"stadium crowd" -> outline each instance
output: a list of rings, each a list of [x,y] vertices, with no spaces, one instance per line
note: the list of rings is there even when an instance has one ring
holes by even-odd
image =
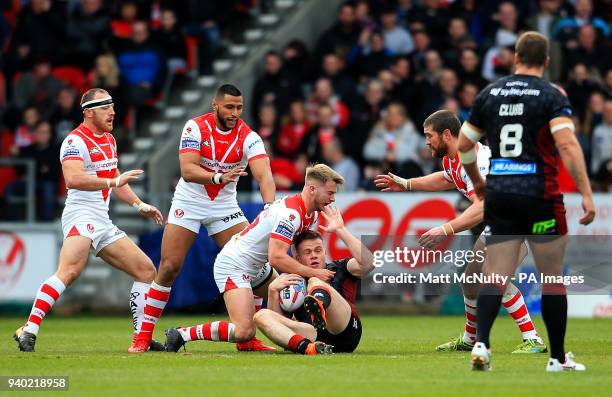
[[[526,0],[477,2],[473,0],[356,0],[340,5],[335,23],[322,34],[313,50],[294,39],[280,52],[271,51],[263,57],[264,71],[255,84],[251,103],[245,104],[256,129],[266,142],[278,191],[300,189],[305,168],[309,162],[325,161],[346,178],[345,191],[374,190],[373,177],[389,170],[408,178],[429,173],[441,166],[432,158],[422,132],[422,122],[429,113],[442,108],[456,112],[464,121],[477,92],[490,82],[512,71],[513,45],[522,30],[537,30],[552,40],[549,79],[565,89],[575,110],[574,120],[595,190],[609,190],[612,168],[612,60],[608,55],[612,46],[610,24],[612,13],[603,0]],[[226,1],[104,0],[4,0],[0,17],[1,72],[0,77],[0,158],[35,158],[39,201],[38,219],[46,221],[56,217],[56,196],[63,193],[57,156],[58,145],[80,120],[79,94],[92,86],[104,88],[113,95],[119,127],[116,132],[120,147],[129,146],[120,130],[131,123],[129,110],[156,104],[167,77],[176,73],[211,74],[214,57],[228,23],[247,15],[250,8],[269,6],[269,1],[239,0]],[[11,167],[0,167],[0,198],[4,201],[1,219],[17,215],[11,208],[12,197],[21,197],[25,186],[24,175]],[[567,192],[576,190],[567,172],[561,172],[562,189]]]
[[[265,55],[263,73],[256,82],[250,110],[257,121],[255,128],[269,144],[272,154],[272,168],[279,191],[299,188],[307,162],[325,161],[348,179],[344,190],[376,190],[372,178],[388,170],[409,178],[429,173],[440,166],[425,145],[422,124],[426,116],[439,108],[455,111],[462,121],[466,118],[476,94],[489,83],[511,72],[513,65],[513,46],[519,34],[526,30],[537,30],[552,40],[550,80],[565,88],[574,108],[576,132],[586,156],[587,165],[596,190],[608,190],[612,166],[612,59],[605,55],[611,48],[610,24],[612,14],[603,1],[599,3],[590,0],[490,1],[457,0],[453,2],[438,0],[360,0],[347,2],[339,7],[335,24],[323,33],[312,52],[300,41],[290,42],[282,52],[271,51]],[[563,192],[576,191],[569,174],[563,170],[560,177]]]
[[[64,186],[59,183],[61,170],[58,164],[59,146],[64,138],[82,119],[79,103],[80,95],[93,86],[103,88],[113,95],[117,120],[114,134],[123,150],[131,146],[126,133],[141,109],[159,104],[168,88],[167,81],[175,74],[213,74],[212,65],[221,43],[221,38],[232,22],[249,17],[249,10],[256,5],[250,0],[210,1],[126,0],[13,0],[1,2],[0,18],[0,158],[16,158],[35,159],[37,180],[38,218],[43,221],[54,220],[56,213],[56,196],[64,194]],[[17,204],[25,191],[24,167],[0,166],[0,197],[5,201],[0,219],[19,219],[22,215]],[[258,7],[265,7],[269,2],[262,2]]]

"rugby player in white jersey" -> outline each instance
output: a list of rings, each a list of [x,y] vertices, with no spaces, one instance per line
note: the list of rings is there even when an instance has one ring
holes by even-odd
[[[336,273],[325,268],[315,268],[303,265],[287,253],[299,233],[315,228],[318,218],[318,211],[322,211],[325,206],[335,201],[337,185],[344,183],[344,179],[329,167],[323,164],[318,164],[306,169],[305,185],[301,193],[279,199],[262,211],[247,228],[232,237],[216,258],[214,266],[214,277],[218,288],[222,295],[231,321],[217,321],[189,327],[166,329],[166,347],[168,351],[176,351],[187,342],[194,340],[203,340],[233,342],[247,341],[254,337],[256,330],[254,319],[255,310],[252,304],[253,293],[262,296],[267,296],[267,287],[276,277],[278,272],[296,274],[306,277],[315,277],[328,283]]]
[[[430,115],[423,124],[427,145],[432,149],[432,156],[442,159],[444,170],[419,178],[404,179],[392,174],[376,176],[375,184],[385,192],[392,191],[400,192],[407,191],[440,191],[456,188],[473,203],[459,216],[443,225],[432,228],[421,236],[419,242],[424,248],[433,249],[448,236],[473,228],[483,222],[484,216],[483,202],[475,195],[472,183],[464,170],[457,154],[458,136],[461,126],[460,120],[451,111],[441,110]],[[515,321],[521,332],[523,341],[512,353],[543,353],[547,350],[531,319],[521,292],[514,284],[509,283],[503,298],[503,305]],[[473,283],[462,283],[466,317],[465,330],[459,337],[437,347],[437,351],[471,351],[476,339],[476,301],[480,285]],[[490,152],[488,147],[479,143],[476,147],[478,168],[484,179],[488,173]],[[473,260],[466,265],[465,274],[480,273],[483,265],[481,261]],[[486,245],[482,235],[473,246],[473,252],[482,251]],[[527,254],[527,246],[523,243],[519,257],[519,264]]]
[[[156,208],[141,201],[127,184],[142,175],[143,170],[133,170],[121,174],[118,169],[118,157],[115,139],[111,134],[115,112],[111,96],[104,89],[94,88],[87,91],[81,99],[84,121],[64,139],[60,152],[63,175],[68,190],[66,202],[62,217],[64,240],[60,253],[58,271],[43,283],[37,293],[28,321],[16,331],[14,337],[21,351],[33,352],[39,328],[43,319],[67,287],[78,278],[87,263],[90,249],[107,263],[127,273],[135,279],[131,295],[131,304],[135,336],[141,324],[144,311],[144,296],[155,275],[155,269],[152,262],[143,251],[111,222],[108,212],[111,192],[119,199],[133,206],[142,215],[153,219],[160,226],[163,220],[162,214]],[[150,347],[159,350],[164,347],[156,343]]]
[[[202,225],[206,227],[209,235],[221,249],[230,238],[249,225],[238,204],[236,194],[237,179],[245,174],[247,164],[259,186],[263,201],[268,205],[274,201],[275,186],[262,139],[240,118],[243,111],[243,98],[241,93],[234,85],[226,84],[219,87],[212,102],[213,111],[189,120],[183,128],[179,148],[181,178],[177,185],[162,240],[161,259],[158,273],[147,294],[144,324],[136,341],[129,351],[136,353],[145,352],[154,332],[154,328],[169,298],[172,285],[179,273],[185,258]],[[243,340],[236,346],[240,350],[273,350],[253,336],[252,340]]]

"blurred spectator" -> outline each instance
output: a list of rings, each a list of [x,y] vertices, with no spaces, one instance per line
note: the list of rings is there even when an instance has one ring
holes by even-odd
[[[480,65],[480,60],[476,52],[471,49],[462,49],[459,60],[458,77],[464,82],[469,82],[476,85],[480,89],[484,88],[488,83],[488,81],[482,77]]]
[[[113,98],[115,113],[116,113],[115,118],[116,122],[122,123],[127,110],[125,104],[124,106],[123,94],[121,90],[119,69],[115,57],[111,54],[103,54],[96,57],[94,69],[92,71],[90,77],[91,82],[90,83],[91,86],[101,88],[107,91]]]
[[[31,72],[26,73],[15,83],[13,99],[11,104],[16,112],[20,112],[28,106],[35,106],[43,118],[47,118],[53,110],[53,102],[63,84],[51,74],[51,63],[46,59],[38,59],[34,65]]]
[[[593,131],[595,126],[601,123],[602,119],[605,100],[603,93],[598,90],[592,93],[588,101],[587,109],[584,116],[583,123],[583,128],[584,132],[590,136]]]
[[[269,51],[264,58],[265,66],[265,73],[257,80],[253,89],[252,103],[251,103],[253,119],[257,119],[257,113],[263,104],[271,104],[276,108],[277,114],[285,114],[291,101],[301,98],[301,91],[298,82],[290,75],[283,70],[281,58],[279,53],[275,51]]]
[[[324,145],[322,154],[324,162],[329,165],[337,172],[344,177],[345,181],[341,188],[341,191],[348,192],[352,192],[356,191],[360,180],[360,169],[356,162],[350,157],[344,155],[342,145],[338,139],[334,138]]]
[[[309,130],[310,129],[310,125],[306,119],[306,114],[303,102],[301,101],[293,101],[290,106],[288,119],[282,126],[279,138],[276,143],[276,151],[279,155],[291,158],[294,158],[298,153],[303,139]]]
[[[360,27],[362,29],[375,29],[378,25],[374,18],[371,15],[370,5],[368,0],[358,0],[355,4],[354,9],[356,22]]]
[[[13,148],[11,149],[12,154],[17,155],[21,149],[34,143],[35,139],[35,128],[38,124],[40,120],[40,116],[38,110],[34,107],[30,107],[23,110],[22,121],[15,130],[15,136]]]
[[[309,161],[317,163],[322,161],[322,150],[323,146],[335,138],[339,139],[343,139],[343,131],[337,127],[334,121],[335,116],[332,107],[327,104],[323,104],[318,107],[317,114],[318,116],[314,125],[309,132],[307,136],[303,139],[300,152],[306,155]]]
[[[263,140],[270,142],[273,146],[278,136],[278,123],[276,110],[272,104],[263,104],[259,111],[258,116],[257,126],[256,130]]]
[[[338,8],[337,22],[329,29],[322,34],[317,43],[317,55],[320,59],[324,54],[331,53],[336,53],[345,56],[349,53],[358,40],[360,32],[360,28],[355,18],[355,14],[354,7],[348,3],[344,3]]]
[[[446,100],[451,99],[456,99],[457,90],[459,86],[459,82],[454,71],[450,69],[443,69],[440,73],[439,78],[436,85],[430,89],[422,93],[422,106],[418,118],[414,121],[419,125],[424,121],[427,116],[442,107]]]
[[[200,75],[214,75],[213,64],[221,39],[221,26],[230,20],[234,10],[230,3],[218,1],[185,0],[168,2],[177,13],[178,19],[182,21],[182,26],[185,27],[187,35],[195,37],[199,39],[198,52],[198,66]]]
[[[482,68],[482,75],[491,82],[512,73],[514,65],[514,51],[513,46],[507,46],[489,50],[485,56]]]
[[[407,29],[411,29],[410,28],[411,17],[414,15],[417,8],[415,5],[413,0],[397,0],[396,15],[397,13],[397,20],[400,25],[401,26]]]
[[[518,36],[520,25],[518,18],[518,12],[515,5],[511,2],[505,1],[500,4],[496,16],[498,26],[494,34],[494,40],[491,47],[487,51],[484,57],[482,74],[488,81],[493,81],[500,77],[507,68],[508,64],[508,53],[510,52],[513,60],[513,48],[507,48],[514,46]]]
[[[606,71],[606,72],[604,76],[603,89],[606,93],[608,97],[612,97],[612,68],[611,68]]]
[[[29,66],[26,59],[30,59],[43,57],[48,59],[57,60],[62,56],[59,50],[62,46],[64,37],[65,14],[64,3],[47,0],[32,0],[24,6],[18,14],[15,27],[10,44],[11,62],[14,70],[24,70]]]
[[[304,181],[304,173],[307,163],[306,156],[301,155],[294,161],[284,157],[277,157],[274,155],[272,150],[267,150],[271,147],[267,146],[266,151],[269,154],[271,171],[273,176],[277,191],[294,191],[302,188]]]
[[[406,55],[414,50],[414,44],[410,33],[404,28],[398,25],[396,12],[394,8],[384,8],[380,16],[384,40],[384,46],[391,51],[392,55]]]
[[[124,83],[125,98],[129,105],[133,106],[138,109],[158,91],[162,84],[164,75],[163,68],[162,56],[157,46],[150,40],[148,27],[146,22],[142,21],[138,21],[133,24],[131,41],[126,44],[123,50],[119,52],[117,57],[121,79]]]
[[[382,163],[376,162],[370,162],[364,166],[363,177],[360,182],[359,186],[360,190],[370,191],[377,192],[380,190],[373,182],[376,176],[387,173],[388,169],[383,167]]]
[[[443,56],[446,65],[456,68],[459,62],[459,58],[462,50],[467,48],[476,49],[476,44],[469,34],[468,28],[465,21],[460,18],[451,18],[448,28],[448,36],[444,47]]]
[[[560,14],[561,0],[538,0],[538,11],[526,19],[526,24],[529,29],[539,32],[549,39],[549,55],[551,60],[548,67],[547,72],[551,80],[558,81],[561,77],[563,63],[561,51],[561,47],[558,41],[552,40],[554,28],[560,20]]]
[[[187,56],[186,39],[177,22],[176,16],[173,10],[166,9],[161,12],[161,26],[154,34],[154,40],[163,53],[167,63],[167,69],[171,74],[178,70],[186,68],[187,64]]]
[[[356,85],[352,78],[345,73],[345,64],[344,59],[333,53],[324,55],[322,67],[323,71],[322,77],[330,79],[335,93],[337,93],[343,102],[349,104],[355,99],[356,91]]]
[[[132,35],[132,24],[137,20],[138,16],[138,6],[136,2],[132,1],[124,1],[120,6],[119,14],[119,18],[112,20],[111,25],[111,31],[113,36],[120,39],[129,39]]]
[[[311,57],[307,47],[306,47],[305,43],[299,40],[291,40],[283,50],[283,62],[285,71],[293,78],[304,83],[312,81],[313,73],[313,69],[311,66]]]
[[[570,79],[566,87],[566,91],[576,113],[583,121],[586,112],[586,108],[589,102],[591,94],[598,89],[598,84],[589,76],[588,71],[585,65],[581,63],[577,63],[574,67],[570,75]]]
[[[350,114],[348,107],[335,95],[330,79],[325,78],[319,78],[315,84],[314,90],[310,97],[306,106],[308,119],[311,124],[315,124],[320,117],[319,108],[322,106],[329,106],[332,111],[332,117],[331,122],[334,127],[345,128],[349,120]]]
[[[592,74],[602,75],[607,68],[611,66],[610,57],[605,55],[605,51],[597,42],[597,33],[594,26],[586,24],[580,27],[578,31],[578,46],[567,51],[565,66],[566,66],[565,75],[578,63],[583,63]]]
[[[59,146],[53,142],[51,126],[46,122],[40,122],[35,129],[34,140],[32,144],[25,147],[20,148],[17,154],[18,158],[31,159],[35,160],[36,184],[35,183],[37,201],[38,203],[37,219],[43,221],[51,221],[55,218],[56,202],[56,197],[58,189],[58,181],[60,177]],[[7,186],[5,191],[8,203],[16,203],[19,197],[24,197],[26,193],[26,181],[22,178]],[[9,214],[19,214],[19,210],[13,208],[8,211]]]
[[[423,175],[422,164],[429,157],[423,136],[417,132],[413,123],[407,119],[403,104],[393,103],[388,106],[384,120],[374,127],[364,147],[364,158],[368,161],[376,161],[386,164],[404,177],[414,177]]]
[[[445,5],[442,0],[424,0],[421,2],[422,6],[420,9],[415,10],[414,16],[411,17],[412,21],[418,21],[426,28],[435,45],[440,46],[445,40],[450,15],[444,7]]]
[[[456,0],[450,6],[450,13],[452,17],[461,19],[465,21],[469,29],[470,34],[479,46],[480,46],[483,40],[483,22],[489,18],[488,15],[484,18],[485,13],[483,7],[477,7],[475,0]]]
[[[82,110],[77,104],[77,93],[72,88],[66,87],[59,91],[57,99],[57,106],[49,121],[55,133],[54,141],[60,144],[64,139],[81,121],[83,117]]]
[[[416,75],[421,72],[425,69],[425,56],[428,50],[433,49],[431,45],[431,39],[427,33],[423,28],[418,30],[413,30],[412,33],[414,41],[415,49],[410,55],[410,58],[414,67]]]
[[[390,93],[389,100],[402,103],[404,104],[410,117],[414,119],[418,110],[418,104],[420,100],[416,86],[415,88],[414,77],[412,71],[412,66],[408,58],[404,57],[396,57],[392,60],[389,72],[390,70],[393,80],[393,88]]]
[[[79,5],[70,13],[66,22],[66,35],[69,45],[63,47],[67,50],[66,59],[69,63],[81,67],[85,72],[91,68],[96,55],[99,54],[106,45],[110,30],[110,16],[103,6],[102,0],[81,0]]]
[[[358,42],[351,51],[348,57],[348,62],[352,69],[360,76],[373,77],[377,75],[379,71],[387,68],[391,60],[392,52],[386,48],[382,33],[378,31],[371,31],[366,29],[361,34]]]
[[[594,128],[592,139],[592,146],[591,171],[594,180],[602,184],[607,189],[609,184],[612,183],[612,99],[608,98],[605,102],[603,110],[603,119],[601,123]]]
[[[474,84],[470,82],[465,82],[462,86],[459,95],[460,105],[459,112],[458,116],[462,122],[466,120],[468,116],[474,100],[479,91],[479,87]]]
[[[560,20],[555,27],[553,33],[553,38],[561,41],[566,49],[571,49],[578,46],[578,40],[577,42],[579,28],[586,24],[591,24],[598,30],[603,37],[609,37],[610,33],[610,28],[604,20],[598,17],[592,16],[593,6],[591,0],[577,0],[575,3],[575,12],[573,16],[566,17]]]
[[[364,96],[360,97],[351,114],[350,129],[351,133],[349,138],[343,141],[344,148],[347,154],[361,163],[363,158],[363,146],[375,124],[379,122],[382,112],[386,105],[386,101],[382,83],[378,80],[370,80],[367,85],[366,91]]]

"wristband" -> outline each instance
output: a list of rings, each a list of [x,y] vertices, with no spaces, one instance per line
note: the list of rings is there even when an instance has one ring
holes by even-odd
[[[449,236],[450,235],[454,235],[455,233],[453,228],[451,224],[449,223],[447,223],[441,226],[443,231],[445,235]]]
[[[221,184],[221,178],[222,174],[220,173],[215,173],[212,178],[212,183],[215,184]]]
[[[135,201],[132,205],[138,212],[142,212],[145,213],[151,211],[151,207],[149,204],[142,202],[139,204],[136,202]]]
[[[118,187],[120,183],[121,177],[121,175],[116,178],[115,179],[115,187]]]
[[[111,179],[109,178],[106,179],[107,187],[107,188],[111,188]]]
[[[394,176],[392,177],[395,182],[403,186],[407,191],[411,191],[411,179],[407,179],[400,177],[396,175],[392,175]]]
[[[476,153],[474,147],[473,147],[466,151],[467,152],[458,151],[458,155],[461,162],[461,163],[465,165],[474,163],[476,160]]]

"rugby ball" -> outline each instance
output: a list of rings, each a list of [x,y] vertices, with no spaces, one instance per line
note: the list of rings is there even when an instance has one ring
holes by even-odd
[[[306,292],[306,284],[304,279],[302,278],[297,284],[286,287],[280,291],[280,305],[282,309],[286,312],[294,312],[303,305]]]

